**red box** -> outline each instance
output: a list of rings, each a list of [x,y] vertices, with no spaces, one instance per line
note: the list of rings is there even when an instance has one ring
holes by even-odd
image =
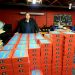
[[[52,75],[62,75],[62,73],[58,71],[56,72],[52,72]]]
[[[14,75],[13,70],[2,70],[4,71],[0,71],[0,75]]]
[[[73,56],[74,54],[74,49],[70,49],[70,47],[68,50],[64,50],[64,55],[67,56]]]
[[[41,64],[51,64],[52,59],[45,59],[41,58]]]
[[[3,64],[1,65],[6,64],[12,64],[11,59],[11,57],[13,53],[13,51],[0,51],[0,64]]]
[[[72,75],[72,71],[68,71],[64,72],[63,70],[62,75]]]
[[[30,60],[30,63],[37,62],[41,63],[40,62],[40,58],[36,57],[28,59]]]
[[[52,66],[62,66],[62,61],[59,60],[57,61],[54,60],[52,63]]]
[[[30,65],[30,69],[32,70],[41,69],[41,63],[40,65],[36,64],[37,65]]]
[[[52,47],[50,48],[41,48],[41,53],[44,52],[52,53]]]
[[[66,67],[63,67],[62,74],[63,75],[72,75],[72,66],[67,66],[69,67],[64,66]]]
[[[58,43],[54,42],[56,43],[53,42],[53,48],[58,48],[63,49],[64,46],[62,42],[62,44],[60,43]]]
[[[40,53],[32,53],[30,54],[29,52],[29,58],[33,58],[37,57],[40,58]]]
[[[2,71],[5,70],[3,71],[10,70],[12,68],[12,64],[0,64],[0,71]]]
[[[40,47],[43,48],[52,48],[52,43],[48,40],[40,40]]]
[[[74,34],[67,33],[69,34],[64,34],[65,37],[68,38],[74,39],[75,38],[75,34],[73,33]]]
[[[30,69],[25,69],[25,67],[18,69],[14,68],[14,74],[21,73],[29,73],[30,71]]]
[[[13,75],[17,75],[15,74],[20,75],[30,75],[30,73],[16,73]]]
[[[18,63],[29,62],[29,59],[28,52],[24,50],[16,50],[13,55],[12,58],[12,63]]]
[[[34,53],[40,53],[40,48],[38,49],[29,49],[28,52],[29,54]]]
[[[71,43],[67,43],[67,41],[64,45],[64,47],[69,48],[70,47],[74,47],[74,42],[73,44]]]
[[[48,57],[52,57],[52,51],[50,52],[43,52],[45,51],[41,52],[41,56],[43,57],[47,56]]]
[[[73,55],[70,56],[68,55],[64,56],[63,55],[63,59],[64,61],[68,60],[73,61]]]
[[[30,63],[23,63],[19,64],[15,63],[17,64],[13,63],[13,69],[16,70],[14,69],[19,69],[23,68],[26,70],[30,70]],[[25,67],[26,67],[27,68],[25,68]]]
[[[50,72],[43,72],[43,75],[52,75],[52,73]]]
[[[65,39],[65,43],[70,44],[75,44],[72,42],[75,42],[75,40],[73,39]]]
[[[56,32],[51,32],[50,36],[53,38],[63,38],[64,37],[63,34],[59,33],[61,32],[54,33]]]

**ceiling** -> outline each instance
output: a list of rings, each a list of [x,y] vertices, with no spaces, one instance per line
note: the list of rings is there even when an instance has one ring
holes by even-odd
[[[69,7],[69,3],[73,3],[72,4],[75,8],[75,0],[42,0],[42,5],[39,6],[45,5],[47,7],[56,7],[59,8],[57,7],[64,8],[68,8]],[[24,6],[24,4],[27,5],[27,0],[0,0],[0,3],[23,3]]]

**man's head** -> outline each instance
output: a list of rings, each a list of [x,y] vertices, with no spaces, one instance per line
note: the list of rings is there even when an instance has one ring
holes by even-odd
[[[28,13],[26,13],[26,19],[29,20],[30,18],[30,14]]]

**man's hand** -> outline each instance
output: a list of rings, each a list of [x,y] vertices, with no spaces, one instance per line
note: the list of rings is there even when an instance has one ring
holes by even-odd
[[[17,31],[15,34],[19,34]]]
[[[5,31],[2,29],[0,29],[0,34],[4,33]]]

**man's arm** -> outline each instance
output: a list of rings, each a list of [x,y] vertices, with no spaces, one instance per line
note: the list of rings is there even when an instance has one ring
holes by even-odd
[[[35,31],[38,32],[39,32],[39,28],[35,20],[33,20],[34,24]]]

